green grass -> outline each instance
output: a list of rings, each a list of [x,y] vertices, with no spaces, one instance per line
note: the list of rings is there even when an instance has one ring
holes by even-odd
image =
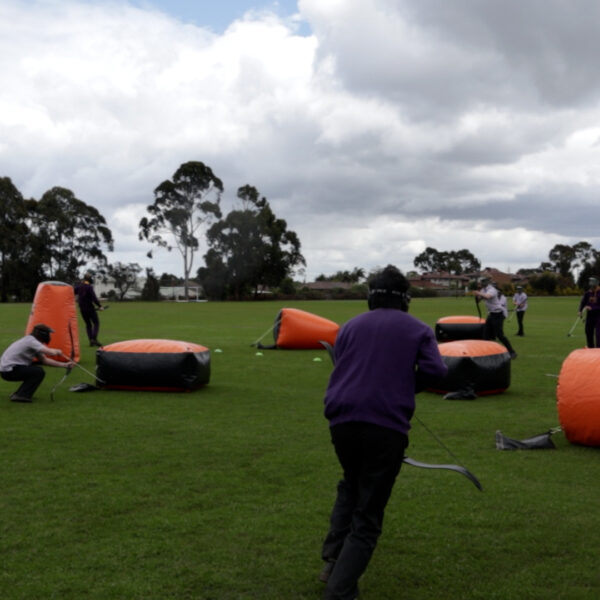
[[[31,406],[7,401],[15,386],[0,379],[0,595],[3,600],[45,599],[142,600],[285,600],[321,598],[320,550],[339,473],[322,412],[322,399],[331,367],[325,351],[267,351],[261,356],[249,345],[271,325],[281,304],[267,303],[115,304],[101,316],[101,340],[105,343],[143,337],[179,339],[200,343],[213,350],[211,384],[188,394],[105,391],[71,393],[68,386],[92,379],[76,368],[50,401],[50,391],[64,371],[50,368]],[[600,595],[600,511],[600,459],[597,449],[569,444],[560,433],[553,437],[558,450],[502,452],[495,449],[494,433],[499,428],[509,437],[523,439],[558,425],[554,378],[569,352],[585,343],[581,326],[568,338],[579,300],[575,298],[531,299],[525,322],[526,338],[515,338],[515,319],[504,327],[520,357],[512,365],[512,386],[504,393],[471,401],[448,401],[427,392],[417,398],[419,418],[480,478],[485,490],[481,493],[466,479],[454,473],[403,467],[389,504],[382,538],[360,586],[364,600],[515,599],[597,599]],[[433,326],[440,316],[476,313],[472,298],[460,299],[414,299],[410,312]],[[367,308],[363,301],[286,303],[342,323]],[[454,462],[417,421],[411,433],[410,456],[426,462]],[[22,335],[30,306],[0,304],[0,348]],[[80,322],[83,367],[94,370],[95,350],[87,347]]]

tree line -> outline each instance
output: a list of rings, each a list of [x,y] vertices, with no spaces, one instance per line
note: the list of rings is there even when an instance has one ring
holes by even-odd
[[[587,280],[592,274],[597,276],[600,272],[600,251],[596,250],[589,242],[581,241],[573,245],[556,244],[549,252],[547,261],[542,261],[538,267],[518,269],[517,274],[529,278],[533,288],[552,293],[556,288],[585,287]],[[429,246],[413,260],[413,265],[423,273],[434,272],[444,272],[455,275],[470,274],[478,273],[481,269],[481,262],[467,249],[455,251],[440,251]]]
[[[291,280],[294,269],[305,264],[298,235],[288,229],[286,221],[276,216],[266,198],[261,196],[255,187],[246,185],[238,189],[237,196],[240,205],[223,217],[220,204],[224,186],[208,166],[198,161],[191,161],[181,165],[170,179],[163,181],[154,189],[154,200],[139,224],[139,239],[147,241],[156,249],[176,250],[181,254],[186,298],[196,255],[200,247],[200,235],[204,235],[209,248],[204,258],[205,265],[196,271],[196,278],[211,299],[240,298],[258,294],[262,288],[280,286]],[[44,193],[40,199],[25,199],[9,177],[0,177],[0,301],[30,301],[40,281],[55,280],[74,283],[86,269],[113,281],[121,299],[134,286],[142,269],[137,263],[109,263],[106,253],[114,250],[113,235],[100,212],[76,197],[70,189],[55,187]],[[158,291],[163,278],[158,279],[151,268],[146,268],[146,285],[141,298],[158,299]],[[147,256],[154,256],[152,247]]]
[[[146,284],[142,293],[142,299],[158,299],[160,285],[183,284],[187,298],[188,286],[193,274],[209,299],[239,299],[258,296],[261,290],[277,288],[289,294],[294,292],[293,274],[306,265],[297,234],[288,229],[286,221],[276,216],[267,200],[250,184],[237,189],[238,205],[224,217],[220,208],[224,185],[208,166],[198,160],[182,163],[170,179],[162,181],[154,190],[154,200],[139,223],[139,239],[150,244],[148,257],[152,258],[155,250],[177,250],[182,258],[183,278],[164,274],[159,279],[150,268],[146,268]],[[0,177],[0,301],[31,301],[40,280],[58,280],[72,283],[78,280],[83,270],[90,270],[113,281],[121,299],[136,283],[143,268],[136,263],[109,263],[106,253],[114,249],[113,235],[100,212],[80,199],[69,189],[54,186],[38,199],[25,199],[9,177]],[[583,288],[588,276],[600,274],[600,252],[583,240],[572,246],[557,243],[549,252],[548,259],[535,269],[521,269],[517,272],[547,292],[576,285]],[[428,247],[413,260],[414,267],[422,272],[445,272],[456,275],[481,271],[481,262],[467,249],[443,251]],[[363,268],[356,267],[351,271],[339,271],[331,275],[318,275],[317,281],[340,281],[357,284],[368,277]],[[202,235],[209,250],[203,255],[205,265],[193,270]]]

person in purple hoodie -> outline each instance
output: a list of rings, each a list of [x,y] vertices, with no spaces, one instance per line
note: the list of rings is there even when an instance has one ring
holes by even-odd
[[[581,299],[578,311],[578,314],[581,319],[585,314],[585,332],[587,347],[590,348],[600,347],[600,290],[599,279],[594,276],[588,278],[588,288]]]
[[[324,599],[355,599],[358,595],[358,580],[366,569],[382,530],[384,511],[403,460],[415,405],[415,394],[423,385],[427,375],[442,377],[447,374],[432,328],[408,314],[408,281],[396,267],[389,265],[369,280],[368,311],[353,318],[341,327],[335,343],[335,364],[325,395],[325,417],[329,420],[331,440],[343,472],[330,518],[330,526],[322,547],[322,558],[326,563],[318,578],[326,584]]]
[[[85,323],[87,336],[89,340],[90,346],[102,346],[97,338],[100,326],[97,311],[104,310],[96,295],[93,285],[93,277],[88,271],[84,276],[83,281],[74,286],[74,292],[77,297],[81,315]]]

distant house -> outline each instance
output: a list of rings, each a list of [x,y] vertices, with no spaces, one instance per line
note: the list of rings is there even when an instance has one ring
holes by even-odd
[[[183,284],[172,286],[160,286],[159,292],[162,297],[167,300],[180,301],[185,301],[185,288]],[[200,301],[205,299],[204,291],[201,285],[197,282],[193,280],[188,280],[187,284],[188,288],[188,300],[193,301]]]
[[[489,277],[500,286],[511,285],[515,286],[519,285],[526,286],[528,282],[528,278],[524,276],[517,274],[506,273],[494,268],[487,267],[474,277],[480,279],[483,277]]]
[[[94,289],[98,298],[106,298],[110,292],[114,292],[118,298],[120,295],[120,291],[115,288],[114,282],[108,277],[106,281],[102,281],[98,277],[94,284]],[[135,284],[129,288],[125,295],[125,299],[129,299],[129,300],[138,298],[145,284],[146,278],[138,278]]]
[[[429,272],[416,277],[411,277],[407,279],[412,287],[422,289],[445,290],[455,290],[467,288],[470,278],[464,275],[454,275],[444,272]]]
[[[355,284],[347,282],[337,281],[314,281],[316,282],[304,283],[302,287],[308,288],[309,290],[326,292],[338,289],[347,290],[351,289]]]
[[[467,290],[474,283],[478,282],[484,277],[489,277],[500,286],[513,285],[511,286],[521,285],[526,286],[528,282],[528,278],[517,274],[505,273],[494,268],[487,268],[479,272],[454,275],[444,272],[435,272],[427,273],[414,277],[409,277],[408,280],[411,286],[418,289],[429,290],[434,290],[440,292],[444,292],[448,296],[450,291],[455,293],[461,290]]]

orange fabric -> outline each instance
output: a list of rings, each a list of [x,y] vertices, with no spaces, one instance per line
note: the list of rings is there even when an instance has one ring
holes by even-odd
[[[27,334],[31,333],[34,325],[43,323],[54,330],[48,347],[60,349],[66,357],[71,358],[77,363],[80,359],[80,351],[77,316],[73,286],[60,282],[49,281],[40,283],[36,290],[25,332]],[[58,356],[52,358],[57,361],[66,362],[66,358]]]
[[[507,349],[501,344],[493,341],[485,340],[458,340],[439,344],[439,349],[442,356],[485,356],[506,353]]]
[[[292,349],[322,349],[321,340],[327,342],[333,346],[340,326],[334,322],[303,310],[291,308],[285,308],[281,310],[278,336],[276,342],[277,348]]]
[[[160,339],[135,339],[115,343],[102,347],[102,351],[109,352],[151,353],[178,353],[191,352],[195,353],[207,351],[206,347],[196,344],[183,341]]]
[[[559,375],[557,386],[557,404],[559,420],[564,433],[569,442],[592,446],[600,446],[600,370],[600,348],[574,350],[570,353],[563,363]]]
[[[475,323],[477,324],[481,323],[485,323],[485,319],[479,317],[473,316],[464,316],[449,316],[440,318],[436,323],[451,323],[462,324],[460,323],[471,324]]]

